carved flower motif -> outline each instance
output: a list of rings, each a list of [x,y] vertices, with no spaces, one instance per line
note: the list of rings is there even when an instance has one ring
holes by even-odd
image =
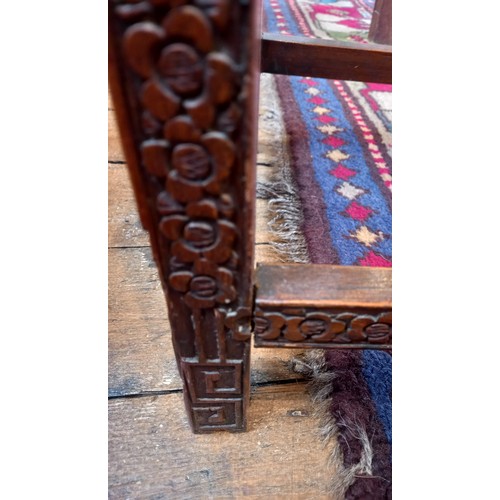
[[[392,333],[392,312],[383,313],[376,317],[366,315],[356,317],[351,321],[348,333],[350,339],[358,342],[367,340],[369,343],[380,344],[384,344],[390,342]]]
[[[132,69],[145,80],[141,92],[142,103],[148,111],[145,116],[146,128],[149,132],[154,132],[159,127],[154,124],[155,119],[165,122],[180,114],[187,113],[199,129],[208,129],[212,126],[217,114],[217,107],[231,103],[237,93],[238,79],[232,60],[225,54],[213,51],[215,45],[212,23],[220,28],[227,23],[230,4],[228,0],[199,0],[199,8],[192,5],[182,5],[182,0],[163,2],[173,7],[159,24],[148,21],[137,22],[127,29],[124,36],[124,49],[127,60]]]
[[[233,275],[231,271],[223,267],[218,267],[216,264],[205,259],[199,259],[194,264],[194,272],[186,271],[180,271],[172,273],[169,278],[170,285],[174,290],[184,293],[184,300],[187,305],[192,308],[211,308],[217,304],[229,304],[236,298],[237,294],[233,284]]]
[[[293,317],[288,320],[286,329],[284,334],[285,338],[291,341],[303,341],[309,339],[316,342],[325,342],[329,341],[339,333],[345,330],[345,323],[331,318],[329,315],[320,313],[307,313],[305,317]]]
[[[264,340],[275,340],[281,335],[281,329],[286,322],[285,317],[279,313],[272,313],[260,311],[257,311],[254,316],[254,329],[256,336]]]
[[[190,120],[180,123],[181,128],[177,127],[175,134],[181,135],[185,142],[180,141],[171,150],[170,143],[164,140],[152,139],[144,141],[141,146],[142,160],[144,165],[149,173],[158,177],[167,177],[166,188],[177,201],[184,203],[201,200],[206,194],[219,195],[221,191],[223,181],[229,176],[236,157],[234,144],[222,132],[210,132],[203,135],[197,135]]]
[[[230,259],[233,252],[232,247],[237,233],[235,225],[226,220],[219,219],[219,214],[222,210],[227,217],[232,211],[232,201],[228,195],[223,195],[219,201],[220,209],[214,200],[203,200],[199,202],[188,204],[184,213],[174,213],[162,218],[160,224],[160,229],[167,239],[173,241],[171,248],[172,255],[182,262],[194,262],[202,258],[217,263],[223,263]]]
[[[184,202],[201,200],[205,192],[215,195],[219,194],[221,190],[221,182],[228,177],[235,159],[235,151],[233,143],[223,134],[219,132],[210,132],[201,137],[200,144],[190,143],[179,144],[173,148],[171,162],[172,168],[167,177],[167,190],[172,193],[178,201]]]

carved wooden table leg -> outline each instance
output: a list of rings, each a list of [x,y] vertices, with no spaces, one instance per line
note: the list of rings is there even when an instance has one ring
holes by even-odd
[[[242,431],[246,425],[245,413],[249,395],[250,317],[253,278],[255,155],[259,55],[258,34],[259,2],[228,0],[109,0],[109,28],[110,84],[127,161],[143,225],[149,231],[151,244],[167,299],[174,346],[180,371],[183,377],[185,401],[192,428],[196,433],[218,430]]]

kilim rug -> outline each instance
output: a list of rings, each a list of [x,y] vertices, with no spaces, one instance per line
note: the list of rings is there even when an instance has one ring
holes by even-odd
[[[391,85],[325,80],[315,78],[262,75],[258,165],[273,167],[273,179],[258,185],[258,196],[269,200],[269,207],[272,214],[271,229],[279,238],[275,246],[284,261],[391,267],[392,262],[391,209],[392,180],[391,169]],[[313,396],[324,422],[322,430],[325,439],[336,438],[337,443],[332,456],[338,473],[332,480],[332,489],[337,498],[358,499],[391,499],[391,442],[392,379],[391,354],[379,351],[310,351],[294,360],[290,368],[310,378]],[[291,35],[357,41],[366,40],[374,0],[264,0],[264,31]]]

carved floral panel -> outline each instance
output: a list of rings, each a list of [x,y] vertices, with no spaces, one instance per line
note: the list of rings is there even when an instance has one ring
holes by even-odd
[[[114,13],[122,24],[121,50],[128,70],[132,73],[133,88],[139,105],[136,110],[139,127],[139,146],[142,165],[156,189],[150,187],[156,197],[155,206],[159,230],[169,257],[166,281],[171,290],[181,294],[186,305],[193,309],[208,309],[231,304],[236,298],[235,271],[239,263],[237,244],[239,232],[235,222],[235,202],[229,179],[234,170],[240,170],[237,146],[245,96],[244,65],[241,60],[235,62],[230,54],[236,52],[228,27],[237,4],[229,0],[156,0],[142,1],[130,0],[115,2]]]

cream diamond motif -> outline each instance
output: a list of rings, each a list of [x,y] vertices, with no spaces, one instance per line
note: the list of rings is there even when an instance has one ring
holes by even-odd
[[[331,135],[334,133],[338,131],[343,131],[344,129],[331,125],[324,125],[317,127],[320,131],[329,135]]]
[[[350,200],[354,200],[355,198],[361,194],[365,193],[365,190],[357,187],[346,181],[344,181],[342,185],[337,188],[337,192],[346,198]]]
[[[314,114],[315,113],[321,115],[325,114],[330,112],[331,110],[328,109],[320,106],[318,106],[313,109]]]
[[[380,240],[384,238],[384,236],[382,232],[375,233],[371,231],[368,227],[363,225],[357,229],[354,233],[351,233],[351,236],[361,243],[367,247],[371,247],[375,243]]]
[[[326,154],[327,157],[332,160],[336,162],[340,162],[341,161],[349,158],[349,155],[344,154],[343,152],[337,149],[338,150],[332,150],[327,153]]]
[[[320,93],[320,90],[316,88],[312,87],[309,87],[305,92],[309,94],[314,96]]]

